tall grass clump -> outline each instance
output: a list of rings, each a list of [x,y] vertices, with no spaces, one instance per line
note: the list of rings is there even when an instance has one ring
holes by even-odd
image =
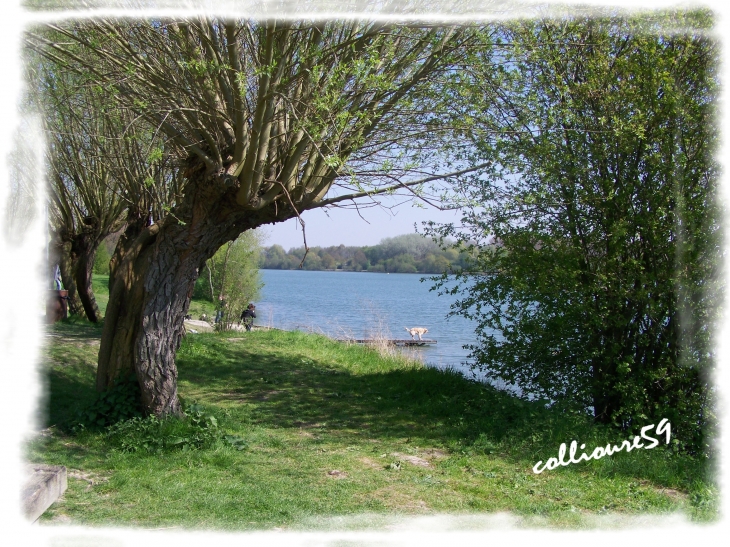
[[[368,347],[372,349],[380,356],[386,359],[413,364],[423,365],[423,359],[422,354],[413,348],[403,347],[399,347],[389,342],[395,338],[388,325],[385,314],[371,301],[365,301],[362,307],[368,311],[364,316],[367,317],[367,327],[365,333],[365,338],[369,340]],[[355,339],[351,331],[341,327],[342,332],[349,332],[348,339]]]

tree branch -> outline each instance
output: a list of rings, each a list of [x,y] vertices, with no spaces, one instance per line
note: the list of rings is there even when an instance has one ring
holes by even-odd
[[[320,202],[311,208],[318,208],[323,207],[344,201],[370,196],[384,194],[402,188],[406,188],[438,180],[443,180],[451,177],[458,176],[479,170],[489,165],[488,162],[462,170],[450,173],[429,176],[415,181],[405,182],[371,191],[366,191],[339,196],[326,200]]]

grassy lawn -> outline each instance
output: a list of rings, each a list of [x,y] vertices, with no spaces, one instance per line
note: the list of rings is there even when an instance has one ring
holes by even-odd
[[[96,301],[103,316],[105,314],[109,296],[108,286],[109,276],[107,275],[92,274],[92,285]]]
[[[560,443],[577,439],[589,449],[623,440],[616,432],[597,427],[582,417],[563,414],[520,401],[484,385],[400,359],[383,357],[373,350],[341,344],[317,335],[276,331],[188,335],[178,353],[179,389],[184,402],[196,402],[217,418],[219,429],[242,440],[237,447],[219,440],[206,449],[125,452],[105,431],[69,431],[78,412],[94,400],[94,372],[101,328],[69,320],[50,327],[45,363],[49,378],[48,429],[27,445],[28,460],[68,466],[69,491],[43,516],[41,522],[70,522],[88,525],[233,529],[311,529],[324,526],[334,516],[382,516],[445,513],[461,514],[508,511],[530,524],[572,528],[588,526],[595,515],[686,512],[690,518],[702,522],[716,517],[716,493],[697,462],[660,447],[626,453],[534,474],[531,466],[556,454]],[[100,306],[103,298],[94,279]]]

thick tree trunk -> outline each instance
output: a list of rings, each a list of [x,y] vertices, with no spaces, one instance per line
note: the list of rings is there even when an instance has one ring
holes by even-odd
[[[196,243],[192,241],[189,227],[179,225],[173,221],[148,227],[136,240],[116,269],[105,320],[97,374],[97,389],[104,390],[111,386],[116,378],[132,373],[136,375],[141,389],[143,406],[147,412],[155,415],[180,414],[180,408],[177,393],[177,374],[175,356],[185,332],[183,323],[198,274],[204,263],[230,235],[209,232]]]
[[[139,327],[135,322],[141,315],[143,288],[139,273],[135,274],[135,258],[139,253],[137,248],[130,244],[129,239],[123,237],[120,241],[110,264],[109,297],[100,348],[97,372],[97,390],[102,391],[111,387],[116,379],[131,374],[136,374],[133,356],[133,349],[136,332]],[[144,246],[148,243],[140,237],[138,246]],[[154,233],[150,233],[147,238],[154,237]],[[133,257],[132,250],[137,250]]]
[[[147,413],[158,415],[179,414],[181,410],[177,394],[177,372],[175,354],[185,333],[184,322],[196,280],[206,261],[225,243],[234,239],[244,231],[268,223],[292,217],[293,213],[282,208],[260,212],[243,210],[235,202],[235,192],[220,184],[215,179],[199,183],[195,196],[161,221],[146,227],[134,222],[121,238],[111,262],[110,295],[104,325],[97,372],[97,389],[102,391],[110,387],[116,379],[134,373],[140,385],[143,405]]]
[[[76,264],[72,259],[70,253],[70,244],[66,244],[66,252],[63,256],[60,263],[61,278],[64,286],[68,291],[68,298],[67,302],[70,314],[83,318],[87,316],[78,292],[74,274],[76,268]]]
[[[92,279],[94,260],[99,243],[99,239],[88,234],[79,234],[74,239],[72,246],[72,252],[76,257],[76,261],[74,269],[74,279],[79,298],[89,321],[96,323],[101,319],[101,313],[95,299],[92,286]]]

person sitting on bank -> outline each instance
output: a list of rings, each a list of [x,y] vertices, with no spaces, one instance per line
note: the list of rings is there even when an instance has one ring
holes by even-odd
[[[247,331],[251,330],[253,324],[253,320],[256,316],[255,307],[251,302],[246,309],[242,312],[241,317],[239,323],[239,325],[242,321]]]

